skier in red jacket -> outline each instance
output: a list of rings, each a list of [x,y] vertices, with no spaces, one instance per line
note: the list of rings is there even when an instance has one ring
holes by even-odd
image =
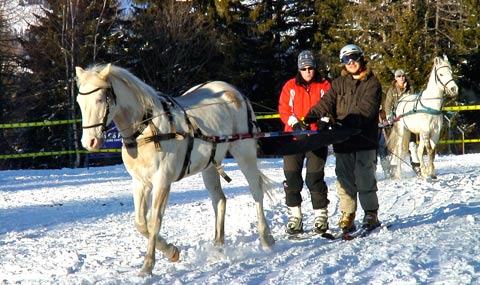
[[[283,167],[286,180],[284,186],[289,217],[286,228],[286,232],[290,234],[297,234],[303,232],[303,226],[301,206],[302,199],[301,192],[304,182],[302,175],[302,171],[305,159],[306,161],[306,168],[305,183],[310,192],[312,204],[315,216],[313,230],[319,233],[325,232],[328,228],[328,215],[327,206],[329,202],[327,195],[328,190],[324,178],[324,168],[328,153],[328,147],[322,147],[322,148],[304,153],[284,156],[284,162]],[[298,55],[298,71],[297,75],[286,82],[282,89],[279,100],[279,112],[281,120],[285,124],[284,131],[313,130],[317,130],[317,124],[307,125],[302,122],[303,118],[311,108],[317,103],[330,87],[330,82],[321,76],[317,69],[317,65],[314,57],[311,51],[305,50]],[[301,139],[301,135],[295,139]]]

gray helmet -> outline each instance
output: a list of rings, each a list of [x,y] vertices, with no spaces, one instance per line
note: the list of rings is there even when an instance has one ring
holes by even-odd
[[[364,54],[361,48],[358,46],[354,44],[347,44],[349,45],[346,45],[340,50],[339,59],[340,57],[340,61],[344,56],[352,54],[360,54],[360,56],[363,56]]]

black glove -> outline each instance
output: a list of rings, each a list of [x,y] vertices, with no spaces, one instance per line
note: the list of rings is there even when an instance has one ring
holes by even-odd
[[[300,121],[299,122],[294,124],[292,127],[293,130],[296,131],[304,131],[308,130],[308,126],[304,123]],[[307,137],[306,133],[305,135],[300,135],[294,136],[299,140],[303,139]]]
[[[292,129],[295,131],[304,131],[308,129],[308,126],[304,123],[300,121],[296,123],[292,126]]]
[[[329,125],[331,124],[328,123],[323,121],[319,121],[317,125],[317,130],[319,131],[329,129]]]

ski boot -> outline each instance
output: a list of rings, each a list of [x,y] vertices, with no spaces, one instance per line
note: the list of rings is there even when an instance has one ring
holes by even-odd
[[[303,226],[301,208],[299,207],[289,207],[288,210],[289,218],[287,222],[286,228],[286,232],[289,234],[299,234],[304,232],[303,230]]]
[[[365,211],[365,213],[364,217],[362,221],[362,228],[366,229],[369,231],[373,230],[374,229],[379,226],[380,226],[380,223],[378,219],[378,211]]]
[[[342,212],[342,216],[338,224],[341,229],[343,233],[347,233],[352,232],[356,230],[356,227],[354,223],[355,217],[355,213],[350,213]]]
[[[315,215],[314,224],[313,228],[314,232],[321,234],[325,233],[328,229],[328,212],[327,208],[324,208],[320,209],[315,209],[314,211]]]

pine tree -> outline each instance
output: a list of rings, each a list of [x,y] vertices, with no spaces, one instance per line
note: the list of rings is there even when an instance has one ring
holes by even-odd
[[[76,91],[74,79],[74,69],[76,65],[83,66],[97,62],[111,61],[107,44],[108,35],[115,29],[115,20],[119,11],[115,0],[92,1],[52,0],[46,1],[49,9],[44,9],[45,16],[38,16],[38,25],[31,26],[21,42],[27,56],[24,63],[24,68],[32,72],[27,76],[30,83],[21,92],[22,96],[29,96],[27,105],[31,109],[25,114],[24,121],[37,121],[61,119],[75,119],[80,117],[76,103]],[[78,125],[70,125],[70,128],[36,128],[36,132],[29,130],[24,136],[26,145],[32,145],[31,149],[50,150],[80,150]],[[80,154],[68,157],[63,156],[59,158],[60,165],[80,166]],[[39,163],[51,163],[51,158],[38,158]],[[68,158],[68,162],[63,160]]]

